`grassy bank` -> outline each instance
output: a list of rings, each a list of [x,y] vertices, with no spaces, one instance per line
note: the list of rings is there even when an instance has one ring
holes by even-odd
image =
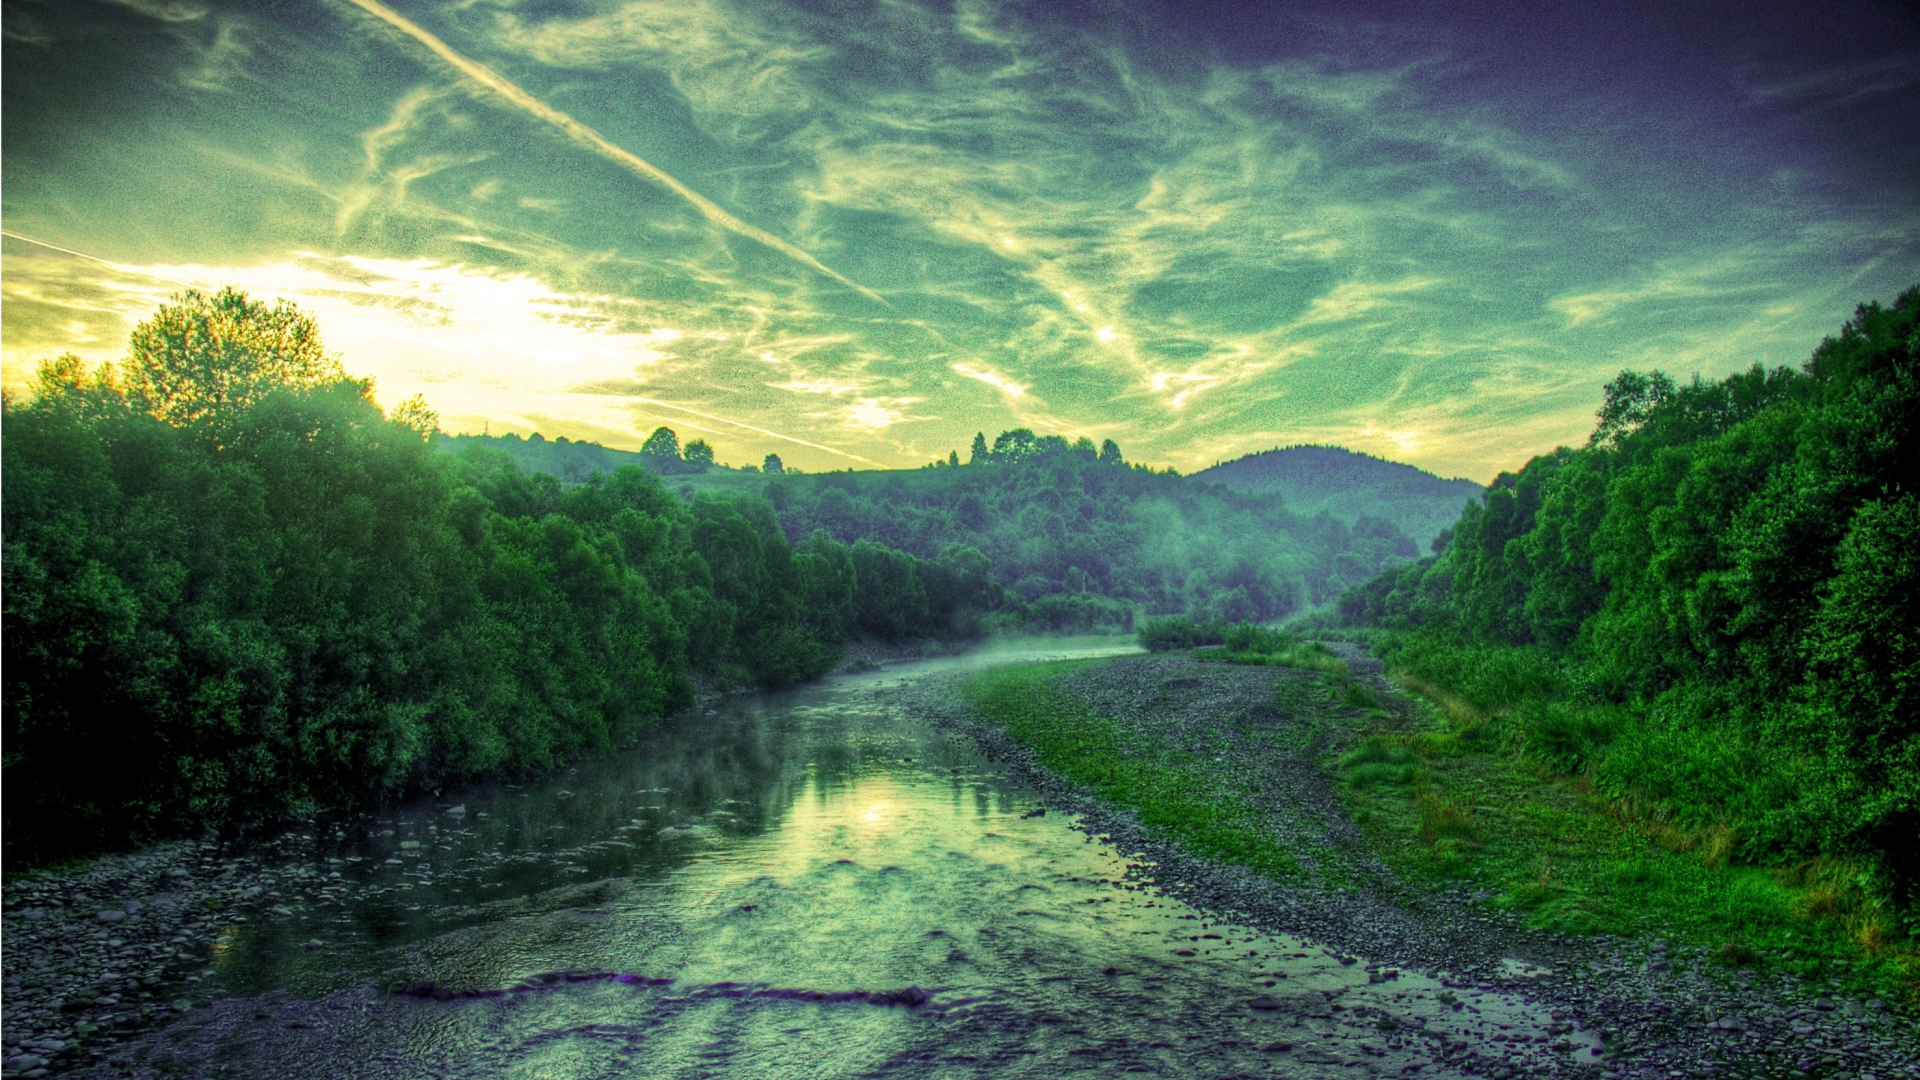
[[[1331,670],[1279,681],[1274,702],[1292,723],[1257,734],[1277,748],[1325,747],[1320,763],[1336,778],[1342,808],[1360,826],[1371,851],[1416,889],[1475,889],[1488,905],[1517,912],[1537,929],[1579,935],[1612,934],[1706,947],[1726,967],[1782,968],[1859,993],[1913,998],[1917,953],[1860,883],[1860,868],[1833,860],[1769,867],[1739,863],[1730,833],[1714,826],[1687,828],[1606,796],[1587,779],[1555,770],[1576,762],[1566,742],[1546,738],[1505,712],[1478,707],[1436,682],[1391,670],[1398,694]],[[1295,858],[1256,828],[1252,799],[1218,783],[1220,766],[1134,732],[1123,742],[1117,726],[1061,687],[1059,677],[1094,660],[986,671],[964,685],[966,698],[1054,769],[1201,853],[1280,874],[1294,870]],[[1214,658],[1227,662],[1246,659],[1224,648]],[[1586,720],[1562,717],[1575,729]]]
[[[1206,781],[1204,764],[1171,746],[1123,745],[1114,722],[1087,709],[1054,684],[1058,675],[1096,661],[1069,661],[995,669],[975,676],[962,685],[963,697],[1034,752],[1045,767],[1087,787],[1106,801],[1133,811],[1142,821],[1177,839],[1194,852],[1243,864],[1277,876],[1295,872],[1299,867],[1282,845],[1266,837],[1255,825],[1257,812],[1249,800]]]
[[[1831,859],[1763,866],[1739,862],[1735,832],[1717,823],[1682,825],[1669,816],[1599,790],[1581,757],[1586,744],[1580,733],[1604,727],[1608,720],[1567,706],[1520,709],[1475,703],[1428,674],[1390,669],[1392,681],[1425,704],[1423,718],[1403,731],[1366,731],[1332,764],[1342,779],[1342,800],[1379,855],[1405,878],[1437,886],[1465,882],[1488,890],[1491,904],[1523,912],[1535,927],[1571,933],[1662,937],[1707,947],[1728,966],[1780,967],[1815,979],[1834,979],[1849,990],[1913,998],[1920,987],[1920,952],[1866,885],[1861,866]]]

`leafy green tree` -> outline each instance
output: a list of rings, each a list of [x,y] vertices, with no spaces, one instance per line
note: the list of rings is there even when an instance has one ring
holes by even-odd
[[[673,430],[663,426],[656,429],[643,444],[640,452],[644,461],[658,473],[677,473],[684,463],[677,435]]]
[[[771,475],[779,475],[785,472],[782,460],[777,454],[770,453],[765,456],[762,466],[762,472]]]
[[[703,440],[696,439],[685,446],[683,458],[690,471],[705,472],[714,462],[714,453],[710,446]]]
[[[323,350],[314,320],[283,299],[270,306],[251,300],[242,292],[228,287],[211,296],[191,288],[177,296],[134,330],[128,356],[121,368],[127,396],[137,407],[170,424],[181,426],[254,404],[275,390],[318,387],[345,379],[337,359]]]

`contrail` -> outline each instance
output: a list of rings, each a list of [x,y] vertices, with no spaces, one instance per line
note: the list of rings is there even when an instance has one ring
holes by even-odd
[[[789,442],[821,450],[857,461],[872,465],[877,463],[853,453],[740,422],[728,418],[705,413],[672,403],[644,397],[631,397],[627,400],[680,411],[712,421],[728,424]]]
[[[573,117],[550,106],[485,65],[461,55],[436,36],[377,0],[350,0],[355,5],[417,40],[465,76],[506,99],[513,106],[555,127],[577,143],[594,152],[670,189],[695,206],[713,224],[776,250],[802,264],[884,305],[888,303],[877,293],[841,275],[801,249],[764,230],[742,221],[661,169],[617,145]]]
[[[45,242],[10,230],[0,229],[0,234],[14,239],[97,263],[124,272],[152,278],[189,288],[200,288],[194,283],[153,273],[141,269]]]

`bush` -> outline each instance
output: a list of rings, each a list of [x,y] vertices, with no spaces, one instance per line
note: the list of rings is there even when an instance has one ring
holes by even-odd
[[[679,499],[637,466],[567,487],[553,476],[524,474],[507,455],[474,447],[456,456],[433,452],[433,415],[417,400],[384,417],[365,383],[349,379],[320,347],[312,321],[286,305],[268,308],[231,291],[211,297],[189,292],[136,330],[130,360],[92,372],[72,356],[43,365],[32,400],[3,402],[5,839],[8,863],[64,857],[180,831],[268,822],[323,806],[360,805],[482,775],[544,767],[631,734],[692,699],[689,672],[781,687],[824,673],[850,635],[967,635],[1002,596],[980,553],[956,545],[931,563],[879,545],[818,545],[795,556],[765,498]]]
[[[1149,619],[1140,625],[1137,634],[1140,644],[1151,652],[1160,652],[1193,648],[1204,645],[1219,645],[1225,640],[1225,629],[1217,623],[1196,621],[1186,616],[1170,616]]]

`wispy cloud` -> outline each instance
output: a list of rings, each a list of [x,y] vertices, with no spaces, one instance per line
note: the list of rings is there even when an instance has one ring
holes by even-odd
[[[872,299],[884,303],[880,295],[834,271],[803,250],[765,230],[746,223],[658,167],[608,140],[599,132],[537,98],[487,66],[463,56],[433,34],[376,0],[349,0],[356,6],[418,41],[467,79],[499,96],[505,102],[555,128],[583,147],[669,189],[694,207],[712,224],[768,247]]]
[[[95,360],[118,355],[126,330],[176,285],[150,275],[292,297],[319,313],[329,341],[388,395],[425,392],[451,426],[571,434],[632,446],[657,424],[680,422],[737,462],[775,450],[806,467],[918,463],[1008,426],[1121,441],[1131,459],[1182,464],[1304,440],[1340,443],[1479,478],[1584,435],[1600,385],[1625,365],[1707,374],[1799,359],[1855,300],[1889,295],[1920,262],[1920,224],[1911,205],[1833,194],[1830,173],[1789,160],[1755,171],[1761,138],[1725,152],[1690,134],[1688,169],[1622,170],[1670,127],[1589,86],[1519,87],[1454,41],[1388,20],[1361,27],[1308,11],[1296,45],[1245,66],[1142,30],[1153,11],[970,0],[941,5],[861,0],[826,11],[781,0],[587,0],[556,6],[489,0],[361,0],[298,20],[231,0],[128,0],[139,48],[103,52],[96,30],[47,11],[22,55],[114,56],[86,69],[125,114],[9,125],[8,228],[107,260],[91,263],[9,239],[4,253],[6,384],[19,387],[28,361],[70,347]],[[1878,55],[1848,67],[1742,67],[1729,78],[1729,109],[1832,108],[1893,99],[1906,69]],[[227,23],[235,27],[218,88],[194,83]],[[1535,116],[1542,100],[1586,124],[1571,135]]]

